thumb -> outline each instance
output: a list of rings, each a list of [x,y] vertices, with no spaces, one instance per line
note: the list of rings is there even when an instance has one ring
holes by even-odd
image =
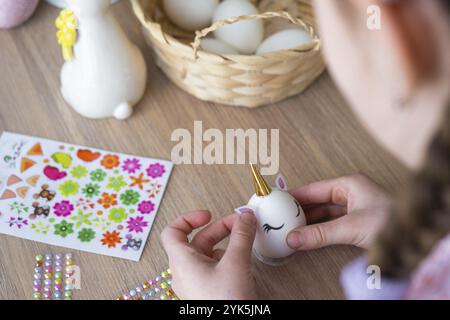
[[[355,241],[355,231],[351,229],[351,225],[346,221],[346,217],[342,217],[342,218],[327,222],[301,227],[290,232],[287,238],[287,242],[290,247],[297,250],[310,250],[332,245],[349,244],[353,244]]]
[[[233,263],[240,262],[250,263],[251,260],[252,248],[256,233],[256,218],[253,212],[245,212],[240,215],[233,225],[230,237],[230,241],[222,261],[228,261]]]

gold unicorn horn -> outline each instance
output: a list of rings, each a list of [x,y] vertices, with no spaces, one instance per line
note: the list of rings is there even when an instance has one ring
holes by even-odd
[[[260,197],[266,196],[270,194],[272,190],[271,189],[260,173],[258,169],[254,164],[250,164],[251,169],[252,173],[255,190],[257,196]]]

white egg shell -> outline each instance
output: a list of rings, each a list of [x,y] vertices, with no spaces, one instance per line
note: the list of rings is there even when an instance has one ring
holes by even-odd
[[[297,206],[295,199],[287,192],[277,189],[273,189],[269,195],[263,197],[259,197],[255,195],[251,198],[248,204],[256,208],[257,228],[256,236],[253,247],[257,254],[266,258],[277,259],[285,258],[296,252],[288,246],[286,239],[290,231],[298,227],[306,225],[306,219],[301,206]],[[266,224],[276,228],[283,226],[280,230],[274,230],[264,231],[263,226]]]
[[[219,0],[164,0],[163,5],[165,12],[171,21],[176,25],[188,31],[194,31],[205,28],[211,24],[213,13],[219,4]]]
[[[214,31],[215,37],[237,49],[240,53],[247,54],[253,54],[261,43],[264,31],[262,21],[259,19],[255,19],[251,20],[241,21],[229,25],[226,25]],[[235,17],[246,15],[258,14],[257,8],[249,2],[245,0],[229,0],[221,3],[217,8],[213,16],[213,22]]]
[[[239,54],[239,52],[234,48],[227,44],[217,39],[210,38],[206,38],[201,40],[201,48],[206,51],[217,54],[221,55],[222,54]]]
[[[280,31],[270,36],[261,43],[256,52],[257,55],[261,55],[269,53],[297,48],[312,41],[312,38],[309,33],[301,29],[290,29],[286,30]]]

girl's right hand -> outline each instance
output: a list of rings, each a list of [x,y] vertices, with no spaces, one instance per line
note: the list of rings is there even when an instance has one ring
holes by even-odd
[[[364,175],[357,174],[336,179],[318,182],[293,190],[292,194],[301,204],[305,213],[308,225],[294,230],[289,234],[287,241],[289,246],[297,250],[310,250],[332,245],[348,244],[357,246],[366,249],[370,247],[376,235],[385,222],[389,214],[391,201],[384,190]]]

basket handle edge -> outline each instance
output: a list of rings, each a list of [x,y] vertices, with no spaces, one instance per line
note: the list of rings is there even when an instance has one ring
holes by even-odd
[[[201,30],[197,30],[194,40],[191,44],[193,51],[195,59],[198,59],[198,53],[201,43],[201,39],[205,37],[210,33],[214,31],[223,26],[245,20],[262,19],[282,18],[286,19],[290,21],[294,24],[300,26],[306,30],[311,36],[314,42],[316,42],[316,46],[310,49],[313,50],[317,49],[320,45],[320,41],[313,27],[305,22],[300,18],[293,17],[291,14],[285,11],[275,11],[271,12],[266,12],[261,14],[257,14],[241,16],[230,18],[223,20],[217,21],[210,26]]]

